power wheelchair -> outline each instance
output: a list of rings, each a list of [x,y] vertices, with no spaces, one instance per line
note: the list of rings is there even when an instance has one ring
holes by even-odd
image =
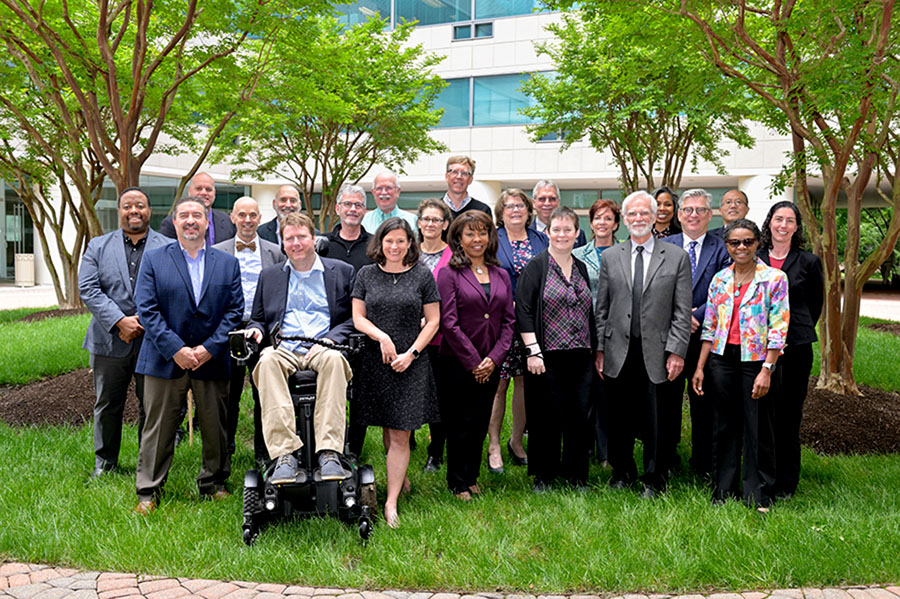
[[[247,546],[254,543],[265,526],[281,519],[321,516],[337,517],[343,522],[355,524],[362,539],[367,540],[371,534],[377,511],[377,505],[374,470],[369,464],[359,465],[346,448],[340,462],[348,476],[342,480],[321,480],[317,467],[313,416],[315,407],[317,372],[310,370],[296,371],[289,379],[288,384],[295,412],[297,432],[303,443],[298,460],[306,475],[293,483],[275,485],[268,481],[275,467],[274,459],[263,470],[253,469],[246,472],[244,480],[242,537]],[[230,336],[231,355],[238,362],[245,361],[258,351],[257,342],[244,336],[243,331],[234,331]],[[345,353],[353,370],[356,366],[357,358],[364,336],[354,332],[346,345],[326,345]],[[315,339],[295,337],[281,337],[285,340],[298,340],[310,343],[322,343]],[[355,376],[348,384],[348,404],[352,399]]]

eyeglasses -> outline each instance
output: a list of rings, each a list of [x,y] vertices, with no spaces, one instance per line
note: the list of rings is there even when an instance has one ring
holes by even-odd
[[[560,200],[554,195],[549,196],[539,196],[534,198],[534,201],[540,203],[557,202]]]
[[[436,225],[442,223],[446,219],[435,217],[420,217],[419,220],[425,224]]]
[[[729,239],[724,242],[732,248],[737,248],[742,245],[745,247],[751,247],[758,242],[755,238],[746,238],[741,240],[737,239]]]
[[[448,169],[447,172],[451,177],[460,177],[467,178],[473,175],[471,171],[463,170]]]
[[[373,191],[376,192],[383,192],[392,193],[398,187],[392,186],[379,186],[377,187],[373,187]]]
[[[522,211],[526,210],[526,205],[521,203],[517,203],[515,204],[505,204],[504,209],[514,212],[515,211]]]
[[[678,210],[683,214],[689,216],[695,213],[699,216],[704,216],[711,211],[706,207],[683,207]]]
[[[365,207],[364,203],[358,202],[351,202],[343,201],[339,204],[345,208],[351,209],[350,208],[359,210]]]
[[[730,200],[724,201],[722,203],[723,206],[736,206],[747,205],[746,201],[742,199],[734,199]]]

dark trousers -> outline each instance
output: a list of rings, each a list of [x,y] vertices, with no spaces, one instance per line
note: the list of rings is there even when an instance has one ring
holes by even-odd
[[[713,441],[712,474],[715,487],[714,498],[742,497],[748,505],[768,506],[772,502],[775,480],[775,458],[771,398],[777,394],[777,376],[773,374],[771,384],[776,390],[759,399],[752,399],[753,382],[761,369],[761,361],[745,362],[740,360],[740,346],[728,344],[722,357],[711,353],[707,370],[706,394],[713,400]]]
[[[94,433],[95,468],[110,469],[117,466],[120,452],[124,410],[130,381],[134,377],[139,410],[138,433],[139,444],[145,419],[143,403],[144,389],[144,376],[134,372],[141,341],[133,341],[130,354],[123,357],[113,357],[90,354],[90,360],[97,397],[93,411]]]
[[[427,449],[428,456],[439,462],[443,461],[444,448],[447,437],[445,420],[448,400],[448,394],[439,392],[438,393],[439,411],[442,422],[430,423],[429,426],[431,439]],[[440,362],[445,358],[439,354],[439,347],[436,345],[429,345],[427,349],[429,357],[433,370],[436,385],[438,390],[442,389],[443,383],[442,377],[443,369]]]
[[[633,339],[629,345],[627,356],[618,377],[607,377],[607,385],[609,412],[609,461],[613,470],[612,479],[630,483],[637,480],[637,468],[633,456],[635,439],[641,438],[643,442],[643,473],[641,480],[647,485],[655,489],[664,488],[666,481],[666,471],[660,456],[660,416],[658,405],[657,386],[650,381],[644,365],[644,358],[640,339]]]
[[[596,461],[600,462],[608,461],[608,409],[605,384],[592,366],[591,414],[589,418],[591,424],[594,437],[592,444]]]
[[[193,390],[194,398],[202,442],[202,466],[196,481],[201,495],[210,495],[222,489],[230,472],[230,462],[226,450],[225,421],[228,390],[228,380],[195,380],[187,373],[176,379],[164,379],[145,375],[145,400],[146,420],[139,452],[136,477],[137,493],[141,501],[154,499],[160,492],[165,482],[173,460],[176,430],[180,422],[181,407],[189,389]]]
[[[447,443],[447,477],[448,487],[455,493],[466,491],[472,486],[476,484],[482,460],[484,441],[487,435],[493,401],[499,382],[499,366],[493,373],[486,383],[478,383],[471,372],[463,367],[455,357],[442,356],[440,364],[445,384],[438,386],[438,397],[445,396],[448,409],[440,415],[446,419]]]
[[[801,451],[799,437],[803,407],[808,391],[808,384],[813,362],[812,344],[788,345],[779,359],[777,368],[780,372],[780,382],[777,397],[773,398],[774,410],[773,422],[774,426],[776,465],[776,492],[780,494],[792,494],[796,491],[799,481],[801,461]]]
[[[226,421],[225,426],[227,441],[227,450],[229,455],[233,455],[235,451],[235,440],[240,408],[240,401],[245,382],[245,376],[247,372],[252,373],[258,362],[259,354],[257,353],[250,357],[244,365],[239,365],[235,360],[231,358],[231,378],[229,384],[229,392],[226,410]],[[268,452],[263,438],[260,405],[258,390],[251,376],[249,377],[254,405],[253,411],[254,433],[254,455],[257,460],[269,460]]]
[[[560,476],[574,486],[587,484],[589,464],[589,450],[592,437],[590,424],[593,354],[589,349],[543,351],[546,372],[540,375],[525,373],[525,406],[529,432],[528,473],[539,483],[550,483]]]

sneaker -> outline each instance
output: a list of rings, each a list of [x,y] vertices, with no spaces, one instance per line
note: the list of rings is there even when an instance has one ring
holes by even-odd
[[[336,452],[329,450],[324,450],[319,454],[318,463],[322,480],[342,480],[347,477],[345,471]]]
[[[291,453],[287,453],[277,458],[275,467],[271,475],[270,480],[271,484],[286,484],[296,482],[299,474],[299,466],[295,456]]]

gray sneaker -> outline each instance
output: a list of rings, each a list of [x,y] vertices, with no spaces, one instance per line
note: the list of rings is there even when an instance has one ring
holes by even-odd
[[[276,459],[276,466],[272,473],[270,480],[271,484],[286,484],[296,482],[299,474],[299,466],[296,457],[291,453],[287,453]]]
[[[336,452],[329,450],[324,450],[319,454],[318,461],[322,480],[343,480],[347,475]]]

